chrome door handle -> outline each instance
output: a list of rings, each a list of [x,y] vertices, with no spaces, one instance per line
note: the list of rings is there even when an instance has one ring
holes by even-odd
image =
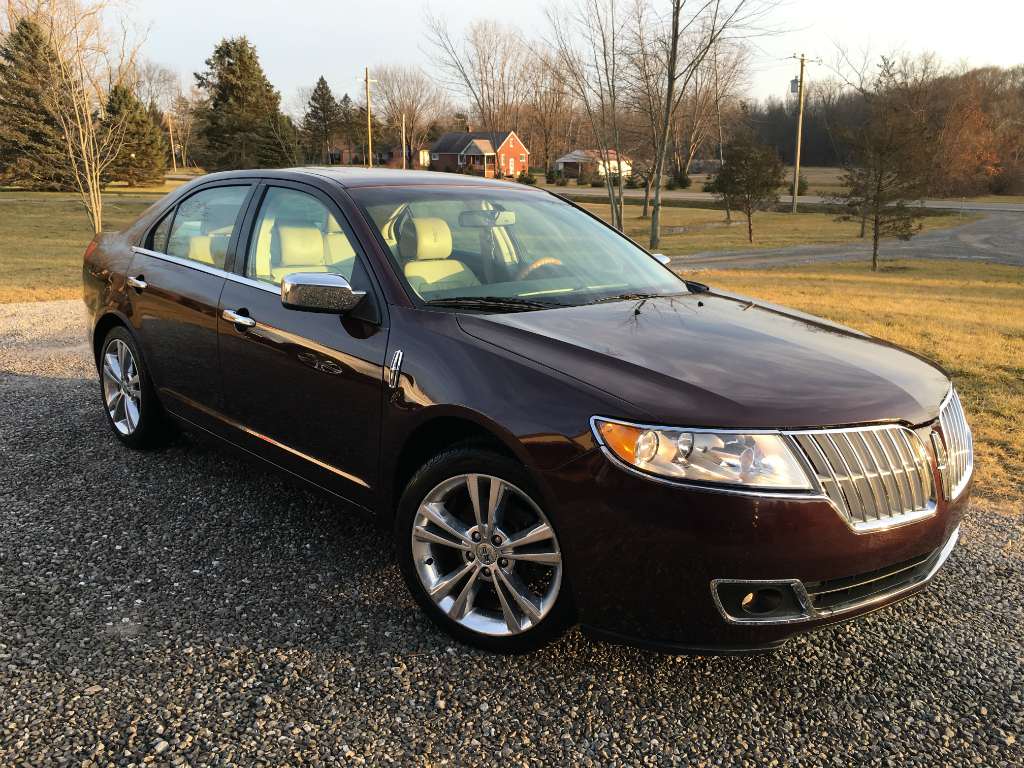
[[[234,325],[248,328],[256,326],[256,321],[248,316],[239,314],[235,311],[226,309],[221,313],[223,318]]]
[[[129,286],[139,291],[145,290],[148,286],[148,283],[141,279],[130,276],[126,276],[126,281]]]

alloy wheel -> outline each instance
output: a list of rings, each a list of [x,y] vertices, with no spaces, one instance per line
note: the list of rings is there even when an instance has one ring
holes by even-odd
[[[484,474],[466,474],[453,477],[436,486],[419,504],[412,530],[412,551],[416,572],[427,595],[446,615],[467,629],[490,636],[518,635],[537,626],[555,605],[562,579],[561,555],[555,533],[545,515],[526,493],[501,478]]]
[[[102,371],[104,400],[112,423],[122,435],[132,435],[138,427],[141,405],[141,385],[138,366],[129,346],[122,339],[114,339],[106,348],[103,356]]]

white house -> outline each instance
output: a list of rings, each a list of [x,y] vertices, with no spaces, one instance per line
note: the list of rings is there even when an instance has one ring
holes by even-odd
[[[620,161],[615,150],[609,150],[607,154],[607,163],[597,150],[583,150],[577,149],[554,161],[555,171],[562,171],[567,178],[575,178],[579,176],[581,170],[591,173],[596,172],[603,176],[609,169],[613,173],[620,173],[625,176],[631,174],[631,163],[630,158],[623,156]]]

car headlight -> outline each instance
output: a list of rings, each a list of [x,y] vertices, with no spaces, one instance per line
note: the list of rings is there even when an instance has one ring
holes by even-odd
[[[809,490],[813,487],[801,464],[782,435],[770,433],[743,433],[641,426],[595,418],[592,423],[598,440],[619,459],[629,465],[650,474],[677,480],[757,487],[781,490]]]

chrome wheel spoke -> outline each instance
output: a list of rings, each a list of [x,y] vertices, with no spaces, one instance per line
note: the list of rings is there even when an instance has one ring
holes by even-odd
[[[420,506],[419,514],[451,537],[451,539],[432,533],[423,525],[417,525],[415,529],[415,535],[421,539],[428,540],[462,549],[468,549],[473,545],[467,526],[448,512],[441,503],[428,503]],[[428,535],[435,538],[427,538]]]
[[[545,522],[541,522],[529,529],[513,535],[509,537],[503,548],[515,548],[554,538],[554,533],[550,526]]]
[[[129,430],[132,431],[136,428],[139,418],[139,414],[138,407],[135,401],[130,397],[123,397],[124,405],[125,415]]]
[[[500,568],[495,569],[498,577],[508,589],[518,607],[535,624],[542,616],[540,607],[536,605],[537,597],[529,589],[519,576],[514,573],[508,573]]]
[[[116,355],[108,353],[104,357],[104,373],[112,382],[117,383],[121,381],[121,370]]]
[[[486,533],[488,537],[501,527],[504,516],[504,511],[507,499],[507,487],[506,483],[498,478],[491,477],[490,488],[487,511],[486,528]]]
[[[119,340],[116,343],[116,350],[119,373],[123,382],[126,370],[126,366],[130,360],[131,356],[126,344]]]
[[[482,531],[485,529],[485,521],[482,515],[479,490],[479,485],[480,475],[471,474],[466,476],[466,483],[472,506],[477,527]]]
[[[501,579],[494,580],[494,585],[501,607],[505,625],[509,632],[516,635],[522,631],[522,627],[519,619],[516,614],[505,593],[507,588],[505,588]]]
[[[447,596],[458,583],[474,566],[467,563],[461,566],[451,573],[441,579],[428,591],[432,598],[437,602]]]
[[[474,600],[481,586],[479,579],[479,569],[474,568],[467,583],[459,594],[452,606],[446,611],[450,617],[457,620],[462,618],[472,610]]]
[[[552,566],[558,566],[561,562],[561,557],[559,552],[506,552],[502,551],[502,556],[509,560],[527,561]]]
[[[416,526],[414,533],[414,537],[420,541],[429,542],[456,549],[466,551],[471,549],[470,545],[460,541],[450,539],[445,536],[435,533],[421,526]]]

